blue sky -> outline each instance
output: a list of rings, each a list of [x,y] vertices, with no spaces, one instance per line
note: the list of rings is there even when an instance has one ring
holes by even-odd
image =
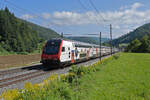
[[[112,24],[113,28],[113,38],[116,38],[131,31],[140,26],[146,23],[150,23],[150,1],[148,0],[91,0],[92,2],[95,6],[98,11],[97,13],[91,4],[89,0],[0,0],[0,8],[4,8],[6,6],[18,17],[27,20],[45,27],[51,28],[55,30],[55,31],[59,33],[63,32],[66,34],[73,34],[73,36],[79,35],[92,34],[99,33],[101,30],[103,38],[104,37],[109,37],[109,24]]]

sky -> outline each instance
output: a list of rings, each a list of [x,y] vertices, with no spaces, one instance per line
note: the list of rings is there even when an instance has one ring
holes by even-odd
[[[54,30],[60,34],[62,32],[67,35],[68,34],[73,34],[70,36],[84,36],[88,34],[99,34],[99,32],[102,32],[102,37],[109,38],[110,27],[110,24],[112,24],[112,28],[113,38],[116,38],[128,33],[132,31],[138,27],[142,25],[150,22],[150,1],[148,0],[0,0],[0,8],[3,9],[7,6],[11,12],[15,14],[15,16],[42,26],[53,29]]]

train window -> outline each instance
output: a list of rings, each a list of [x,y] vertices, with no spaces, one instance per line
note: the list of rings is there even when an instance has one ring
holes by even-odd
[[[65,47],[62,47],[62,52],[65,52]]]
[[[70,57],[70,51],[69,53],[69,59]]]
[[[68,47],[68,50],[70,50],[70,47]]]

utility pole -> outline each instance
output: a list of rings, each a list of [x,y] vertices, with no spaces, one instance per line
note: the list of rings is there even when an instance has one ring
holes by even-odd
[[[61,34],[61,38],[63,38],[63,31]]]
[[[111,56],[112,54],[112,25],[110,23],[110,40],[111,52]]]
[[[99,48],[100,50],[100,63],[101,61],[101,31],[100,34],[99,33],[100,36],[99,41],[100,45],[99,43],[100,46]]]

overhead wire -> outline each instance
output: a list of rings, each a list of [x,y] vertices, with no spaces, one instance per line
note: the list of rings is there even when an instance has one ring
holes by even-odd
[[[40,19],[44,19],[42,17],[37,14],[36,14],[30,10],[25,9],[11,2],[7,0],[4,0],[5,2],[17,8],[18,9],[22,10],[22,11],[30,13],[36,16],[42,18]]]
[[[90,3],[95,10],[98,15],[100,15],[103,21],[106,22],[106,21],[99,11],[91,0],[89,0]]]
[[[15,7],[11,5],[9,5],[10,8],[14,10],[20,14],[22,14],[27,13],[23,11],[19,9],[18,9]],[[41,22],[36,19],[29,19],[29,20],[38,24]],[[27,21],[24,17],[23,20]],[[21,19],[20,17],[19,19]]]
[[[97,15],[100,15],[103,21],[106,22],[109,20],[106,20],[100,12],[95,5],[92,0],[89,0],[89,2],[95,11],[96,11]],[[80,4],[82,7],[83,8],[87,10],[87,9],[82,3],[80,0],[78,0]],[[120,18],[115,19],[121,21],[121,19],[123,18],[120,17]],[[131,27],[135,28],[134,27],[133,25],[131,26],[129,27]],[[113,24],[115,22],[110,22]],[[136,24],[138,24],[137,21]],[[146,23],[146,22],[145,21],[145,23]],[[125,27],[125,29],[126,29],[126,28]]]
[[[81,1],[82,0],[78,0],[78,2],[82,8],[86,11],[90,11],[89,10]],[[100,21],[95,15],[96,24],[98,25],[102,25],[102,23],[100,23]],[[101,17],[103,22],[103,27],[107,27],[104,25],[106,21],[103,17],[101,14]],[[90,17],[92,16],[90,14],[86,14]],[[97,9],[96,9],[97,11],[99,10]],[[95,13],[98,14],[98,13],[99,12]],[[105,28],[103,29],[105,30]],[[93,3],[92,2],[92,4],[93,4]],[[97,16],[98,16],[98,15],[97,14]],[[107,32],[105,32],[105,33],[106,33]]]
[[[38,18],[45,22],[46,22],[48,21],[42,17],[42,16],[37,14],[30,10],[25,9],[7,0],[3,0],[8,4],[11,5],[25,13],[29,13]],[[51,26],[55,26],[57,25],[52,22],[48,22],[49,23],[45,25],[49,27]],[[38,21],[38,23],[41,22],[39,20],[35,22],[37,23]]]
[[[90,0],[90,6],[91,4],[94,9],[95,10],[96,10],[96,16],[95,17],[97,18],[95,18],[97,24],[102,25],[97,17],[96,17],[97,15],[98,17],[100,14],[100,18],[101,17],[103,22],[105,22],[102,24],[106,24],[105,23],[108,21],[104,19],[106,18],[102,17],[104,16],[102,15],[101,14],[96,7],[92,1]],[[86,11],[90,10],[86,7],[85,6],[81,1],[82,0],[78,0],[78,1],[82,8],[86,10]],[[89,18],[91,15],[88,14]],[[104,25],[103,26],[103,27],[107,27]]]
[[[86,7],[84,5],[81,1],[82,0],[78,0],[79,3],[84,10],[85,8],[85,12],[86,11],[90,10]],[[98,21],[96,17],[96,23],[100,25],[99,21]],[[91,17],[92,15],[88,13],[87,12],[88,17]]]
[[[91,5],[95,10],[97,13],[98,15],[99,13],[105,23],[107,20],[105,20],[103,16],[102,16],[100,12],[92,1],[93,0],[89,0],[89,1]],[[121,18],[116,19],[119,20],[117,19],[121,20]]]
[[[14,7],[20,12],[26,12],[30,13],[35,16],[41,19],[42,20],[47,22],[47,20],[46,20],[40,15],[34,13],[30,10],[25,9],[7,0],[4,0],[6,3]],[[82,7],[83,8],[88,11],[88,8],[85,6],[84,5],[81,1],[82,0],[78,0],[80,4]],[[54,22],[49,22],[48,26],[52,25],[54,26],[57,24],[52,23]],[[101,25],[101,22],[100,24],[98,20],[96,16],[96,23]],[[87,14],[90,18],[92,15],[88,13]],[[103,16],[101,16],[104,22],[105,22],[105,18],[104,20]],[[36,22],[34,18],[34,21],[34,22],[39,23],[39,20],[37,21]],[[95,7],[94,7],[97,12],[98,12],[98,9]],[[94,5],[93,2],[92,5]],[[33,20],[33,19],[29,19],[32,20]],[[92,0],[90,0],[90,1],[91,1]]]
[[[100,16],[105,25],[102,26],[106,28],[108,28],[109,25],[110,27],[110,22],[109,24],[105,24],[105,23],[109,21],[107,20],[106,20],[100,12],[92,1],[93,0],[89,0],[89,2],[92,7],[96,12],[97,16],[99,17],[100,14]],[[100,18],[98,18],[98,19],[99,19]],[[106,27],[106,26],[107,26],[108,27]]]

